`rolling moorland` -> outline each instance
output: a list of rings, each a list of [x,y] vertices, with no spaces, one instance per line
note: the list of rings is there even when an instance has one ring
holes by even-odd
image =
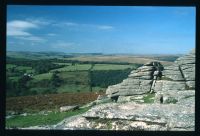
[[[67,117],[77,115],[86,112],[89,108],[83,106],[86,104],[97,99],[98,95],[104,95],[108,86],[120,83],[123,79],[127,78],[131,71],[136,69],[146,63],[152,61],[158,60],[165,66],[171,65],[181,55],[144,55],[140,56],[132,55],[115,55],[106,55],[99,53],[77,54],[69,54],[54,52],[7,52],[6,77],[6,88],[7,86],[6,95],[7,95],[6,102],[6,128],[13,128],[26,127],[38,125],[48,125],[57,123]],[[59,112],[59,107],[68,105],[79,105],[80,109],[71,110],[67,112]]]

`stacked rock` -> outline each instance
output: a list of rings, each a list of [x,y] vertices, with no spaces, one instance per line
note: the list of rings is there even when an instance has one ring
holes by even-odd
[[[195,52],[194,50],[187,55],[186,55],[177,59],[173,65],[164,68],[164,69],[162,73],[162,80],[157,80],[155,86],[151,89],[155,90],[156,93],[157,91],[155,98],[155,102],[164,103],[168,103],[173,102],[173,103],[177,102],[184,97],[181,96],[187,97],[194,96],[195,92]]]
[[[115,100],[119,99],[118,98],[118,96],[124,96],[139,95],[143,94],[148,93],[151,91],[152,84],[154,79],[156,80],[159,75],[160,77],[163,66],[158,62],[150,62],[141,67],[136,70],[132,71],[128,77],[128,78],[124,80],[120,83],[116,85],[109,86],[107,90],[106,89],[106,94],[111,98]],[[155,74],[156,73],[158,74]]]
[[[179,65],[180,69],[182,72],[184,78],[186,82],[187,87],[189,87],[186,89],[195,89],[195,50],[193,49],[189,54],[184,56],[177,59],[175,63],[177,63]]]

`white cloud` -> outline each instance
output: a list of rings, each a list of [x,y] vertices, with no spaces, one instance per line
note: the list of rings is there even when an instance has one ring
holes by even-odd
[[[48,33],[47,36],[56,36],[58,34],[52,33]]]
[[[78,43],[72,42],[58,41],[54,43],[54,45],[53,43],[51,47],[57,49],[65,49],[74,47],[79,44],[76,44]]]
[[[105,30],[110,30],[114,28],[113,26],[105,25],[101,25],[97,26],[98,29]]]
[[[190,14],[190,11],[184,8],[179,8],[177,9],[173,12],[177,15],[181,16],[185,16]]]
[[[18,20],[13,20],[15,21],[11,21],[7,23],[7,35],[10,36],[28,36],[32,35],[28,32],[27,31],[27,30],[35,28],[39,28],[38,27],[37,25],[30,22]]]
[[[7,34],[9,36],[30,36],[31,34],[30,33],[19,30],[15,30],[13,29],[12,31],[8,29]]]
[[[35,28],[39,27],[35,24],[30,22],[18,20],[16,20],[8,22],[8,27],[9,27],[17,29],[25,29],[31,28]]]
[[[78,26],[79,24],[72,22],[66,22],[62,24],[65,24],[63,25],[70,26]]]
[[[37,22],[31,21],[33,22],[21,20],[12,20],[14,21],[9,21],[7,24],[7,36],[11,36],[17,39],[29,41],[36,42],[45,42],[46,40],[41,37],[36,36],[30,33],[29,30],[33,29],[37,29],[39,28],[39,24],[35,23]]]
[[[105,25],[91,24],[81,24],[78,26],[84,27],[90,29],[94,28],[93,29],[105,30],[109,30],[114,29],[114,27],[110,25]]]
[[[67,27],[76,27],[80,26],[80,24],[73,22],[65,21],[63,22],[54,22],[50,25],[57,27],[62,27],[60,28]]]
[[[39,26],[43,25],[44,26],[50,25],[55,21],[45,19],[43,18],[27,18],[26,21],[31,22],[38,25]]]
[[[72,29],[74,28],[74,30],[77,30],[78,27],[78,30],[85,29],[94,29],[105,30],[109,30],[114,29],[114,27],[110,25],[106,25],[92,24],[78,23],[74,22],[64,21],[65,22],[53,23],[52,25],[57,27],[66,28],[66,27]]]
[[[42,38],[35,36],[17,36],[19,37],[15,37],[15,38],[23,40],[31,41],[36,42],[45,42],[46,40]]]

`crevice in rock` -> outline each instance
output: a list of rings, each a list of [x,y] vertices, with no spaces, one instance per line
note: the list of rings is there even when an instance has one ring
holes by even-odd
[[[162,73],[163,67],[159,62],[153,62],[153,66],[155,67],[155,71],[154,69],[152,73],[153,73],[152,77],[153,75],[153,80],[152,78],[153,81],[150,88],[150,93],[153,93],[154,91],[154,89],[153,89],[155,85],[157,80],[159,80],[157,79],[162,77]]]
[[[180,66],[180,64],[178,67],[181,74],[185,82],[186,82],[186,80],[184,76],[183,72]]]
[[[115,96],[111,97],[111,100],[115,102],[117,102],[119,96]]]
[[[167,122],[160,122],[148,121],[142,120],[132,119],[128,119],[114,118],[113,119],[107,118],[100,118],[88,117],[90,118],[86,117],[88,118],[84,117],[89,121],[93,121],[97,123],[105,123],[106,125],[107,122],[112,123],[116,121],[118,122],[123,121],[121,122],[125,121],[127,122],[124,122],[125,124],[137,122],[142,122],[147,124],[148,125],[158,125],[164,127],[168,126],[167,125]]]
[[[163,104],[163,96],[161,96],[160,99],[160,103]]]
[[[185,82],[184,81],[185,85],[185,89],[188,89],[189,88],[187,84],[186,83],[186,78],[185,78],[182,70],[179,64],[178,68],[179,66],[179,70]]]

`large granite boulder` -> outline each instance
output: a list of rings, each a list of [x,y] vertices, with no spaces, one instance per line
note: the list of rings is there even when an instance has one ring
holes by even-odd
[[[163,66],[158,62],[150,62],[146,64],[143,65],[145,66],[140,67],[136,70],[133,70],[130,74],[127,79],[123,80],[124,81],[116,85],[109,86],[107,90],[106,89],[106,94],[111,98],[115,98],[119,96],[125,96],[140,95],[145,94],[151,91],[151,87],[154,79],[155,81],[156,79],[155,77],[159,76],[159,71],[163,70]],[[156,76],[155,73],[155,72],[157,72]]]
[[[155,102],[161,102],[160,99],[162,99],[162,103],[170,103],[170,101],[174,101],[172,102],[178,101],[177,98],[179,96],[174,96],[176,95],[185,96],[185,94],[179,92],[186,92],[194,94],[195,84],[195,50],[193,50],[193,51],[186,55],[179,58],[175,61],[173,65],[167,67],[166,66],[162,72],[162,80],[156,81],[156,83],[154,87],[153,88],[157,93],[155,96]]]
[[[98,129],[103,130],[107,129],[116,130],[169,130],[181,130],[194,131],[194,113],[195,109],[194,104],[194,99],[192,102],[189,97],[186,101],[190,101],[191,107],[181,103],[177,104],[169,104],[165,105],[161,104],[137,104],[133,102],[123,103],[113,103],[98,105],[94,107],[80,117],[64,123],[64,129],[68,129],[72,128],[79,129]]]
[[[195,88],[195,61],[196,63],[195,58],[195,50],[193,49],[189,54],[184,56],[177,59],[175,63],[177,63],[180,67],[180,69],[182,73],[184,78],[185,78],[186,84],[188,87],[189,90],[190,88],[193,89]]]

